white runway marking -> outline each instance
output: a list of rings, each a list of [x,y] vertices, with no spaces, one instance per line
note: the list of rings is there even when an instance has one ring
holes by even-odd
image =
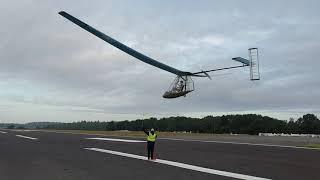
[[[0,131],[0,133],[3,133],[4,134],[8,132]]]
[[[267,144],[250,143],[233,142],[223,141],[214,141],[210,140],[206,141],[196,140],[178,139],[174,138],[160,138],[158,139],[168,140],[179,141],[194,142],[211,143],[217,143],[228,144],[243,145],[258,146],[273,147],[288,148],[301,149],[305,149],[320,150],[317,148],[304,147],[294,146],[281,145]]]
[[[36,130],[30,130],[27,129],[23,130],[13,130],[11,131],[22,132],[29,132],[38,131]]]
[[[171,161],[158,159],[157,160],[149,161],[151,162],[169,165],[186,169],[197,171],[206,173],[211,174],[240,179],[261,180],[270,180],[270,179],[258,177],[247,175],[235,173],[224,171],[206,168],[198,166]],[[103,149],[95,148],[85,148],[83,149],[94,151],[106,153],[120,156],[132,158],[142,160],[147,160],[147,157],[138,155],[120,152]]]
[[[39,138],[35,138],[21,135],[15,135],[18,137],[29,139],[33,140],[37,140]]]
[[[110,138],[85,138],[88,139],[97,140],[112,141],[123,142],[138,143],[145,142],[147,141],[135,140],[122,139]]]

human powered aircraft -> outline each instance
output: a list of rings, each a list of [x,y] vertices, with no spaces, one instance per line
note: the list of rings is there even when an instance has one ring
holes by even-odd
[[[252,48],[248,49],[249,53],[249,60],[241,57],[236,57],[231,59],[242,63],[242,65],[227,67],[196,72],[192,72],[182,71],[162,63],[151,58],[125,45],[87,24],[67,13],[62,10],[59,14],[89,32],[108,43],[130,55],[146,63],[166,71],[177,75],[173,82],[170,86],[168,90],[163,94],[163,98],[175,98],[183,96],[193,91],[194,91],[194,83],[191,77],[207,77],[211,79],[210,75],[208,73],[216,71],[220,71],[228,69],[241,68],[246,67],[250,67],[250,80],[260,80],[258,50],[257,48]]]

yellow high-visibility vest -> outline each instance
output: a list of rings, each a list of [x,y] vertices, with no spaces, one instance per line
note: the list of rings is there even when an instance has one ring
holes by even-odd
[[[152,136],[152,133],[149,132],[149,134],[147,138],[147,141],[154,142],[155,142],[156,138],[156,137],[157,136],[155,132]]]

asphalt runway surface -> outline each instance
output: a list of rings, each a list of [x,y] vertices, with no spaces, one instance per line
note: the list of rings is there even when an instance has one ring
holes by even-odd
[[[148,161],[146,157],[146,144],[141,139],[108,137],[92,135],[66,134],[62,133],[29,131],[16,131],[0,130],[8,133],[0,133],[0,180],[73,180],[138,179],[152,179],[156,180],[173,179],[181,179],[185,180],[194,179],[215,179],[220,180],[227,179],[300,179],[308,180],[320,179],[320,150],[297,148],[282,146],[268,146],[253,144],[242,144],[244,140],[239,143],[224,143],[212,141],[204,141],[172,139],[158,139],[156,143],[156,161]],[[88,138],[110,138],[105,140]]]

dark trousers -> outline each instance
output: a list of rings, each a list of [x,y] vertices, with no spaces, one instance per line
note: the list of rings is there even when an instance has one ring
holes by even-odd
[[[151,159],[149,158],[154,159],[154,155],[153,157],[154,152],[154,148],[155,142],[153,142],[147,141],[147,147],[148,155],[148,159]]]

